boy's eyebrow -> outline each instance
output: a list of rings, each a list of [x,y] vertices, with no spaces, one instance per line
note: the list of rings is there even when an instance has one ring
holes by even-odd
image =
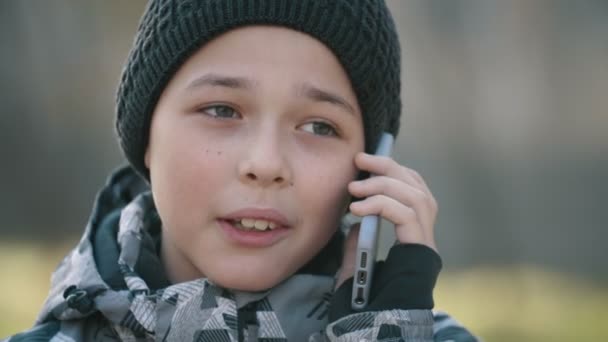
[[[356,111],[344,98],[336,94],[326,90],[321,89],[309,83],[301,83],[297,88],[297,94],[302,95],[311,99],[315,101],[321,102],[325,102],[336,105],[344,109],[351,114],[355,115]]]
[[[212,73],[208,73],[193,80],[186,88],[189,90],[204,86],[218,86],[239,89],[251,89],[255,87],[256,82],[248,78],[223,75]],[[355,115],[356,111],[344,98],[339,95],[317,87],[307,82],[299,84],[296,88],[296,93],[318,102],[325,102],[336,105],[350,113]]]
[[[250,79],[242,77],[237,77],[222,75],[213,73],[209,73],[204,75],[193,80],[186,88],[186,89],[190,90],[196,88],[204,86],[219,86],[223,87],[236,88],[249,89],[254,88],[255,82]]]

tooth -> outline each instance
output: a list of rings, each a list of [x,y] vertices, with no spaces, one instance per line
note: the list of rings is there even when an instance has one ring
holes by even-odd
[[[245,219],[245,218],[241,220],[241,225],[245,227],[246,228],[254,228],[255,226],[256,220],[252,219]]]
[[[269,225],[268,225],[270,229],[272,229],[276,228],[276,224],[273,222],[269,222]]]
[[[258,230],[265,230],[268,226],[268,221],[262,220],[255,220],[255,228]]]

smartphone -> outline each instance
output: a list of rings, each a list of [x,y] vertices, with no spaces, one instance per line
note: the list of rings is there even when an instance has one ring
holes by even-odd
[[[360,310],[364,309],[368,302],[371,285],[376,258],[380,219],[379,215],[370,215],[363,217],[360,226],[356,254],[356,264],[353,282],[351,306],[353,310]],[[394,138],[391,134],[384,132],[381,137],[374,155],[383,156],[390,156],[394,142]],[[375,176],[370,173],[370,177]]]

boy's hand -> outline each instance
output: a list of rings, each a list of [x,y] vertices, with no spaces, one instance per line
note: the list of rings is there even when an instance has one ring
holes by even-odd
[[[422,177],[415,171],[399,164],[391,158],[376,156],[364,153],[358,153],[355,158],[355,164],[360,169],[374,174],[377,176],[361,180],[351,182],[348,187],[350,193],[354,196],[366,199],[351,203],[350,208],[351,213],[358,216],[379,215],[395,224],[396,237],[399,243],[408,243],[423,244],[437,251],[434,236],[434,225],[438,209],[437,203]],[[343,265],[337,281],[338,286],[345,280],[353,275],[354,269],[356,245],[358,238],[358,229],[352,229],[346,241]]]
[[[377,176],[361,180],[351,182],[348,187],[350,193],[357,197],[366,199],[351,203],[350,210],[356,216],[379,215],[395,224],[396,239],[401,243],[411,243],[424,244],[435,250],[434,225],[438,209],[437,203],[422,177],[415,171],[399,164],[389,157],[381,157],[359,152],[355,158],[355,164],[360,169],[374,174]]]

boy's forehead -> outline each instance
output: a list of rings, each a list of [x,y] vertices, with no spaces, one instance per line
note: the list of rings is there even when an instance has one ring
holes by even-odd
[[[299,97],[303,97],[339,106],[348,113],[355,114],[359,112],[358,102],[349,78],[344,68],[331,50],[315,38],[292,29],[277,26],[263,25],[252,25],[231,30],[217,37],[211,42],[200,47],[175,74],[170,83],[180,83],[174,86],[186,92],[195,93],[205,88],[221,88],[248,91],[253,91],[274,81],[288,87],[290,92]]]
[[[264,57],[263,59],[270,61],[279,61],[285,54],[291,58],[303,57],[299,60],[303,67],[311,65],[320,66],[316,58],[328,58],[334,61],[336,65],[343,73],[347,73],[334,51],[320,40],[310,35],[294,29],[277,25],[247,25],[228,30],[215,37],[207,43],[199,45],[192,54],[197,55],[201,54],[212,57],[218,54],[227,62],[236,61],[240,62],[257,57]]]

